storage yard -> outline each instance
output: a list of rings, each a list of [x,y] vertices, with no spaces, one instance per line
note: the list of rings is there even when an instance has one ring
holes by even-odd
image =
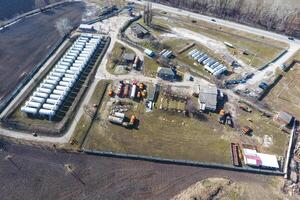
[[[159,187],[168,188],[161,190],[145,187],[142,193],[128,193],[128,184],[120,183],[120,178],[108,175],[116,170],[126,170],[131,161],[122,158],[141,159],[142,166],[156,168],[150,161],[224,169],[237,171],[225,173],[237,175],[239,171],[277,175],[288,175],[290,154],[293,150],[292,139],[297,130],[299,88],[297,88],[298,62],[289,70],[283,63],[289,62],[295,52],[300,49],[299,41],[264,31],[249,27],[244,32],[240,25],[222,22],[218,19],[206,18],[200,15],[186,15],[184,11],[177,10],[159,11],[160,7],[152,10],[152,4],[146,3],[142,6],[134,6],[142,2],[129,2],[124,8],[119,5],[107,4],[103,7],[97,7],[94,1],[85,4],[77,2],[67,7],[56,8],[37,15],[25,19],[0,32],[6,40],[0,48],[1,57],[2,66],[12,66],[2,76],[15,78],[0,84],[0,95],[3,100],[9,87],[23,80],[50,49],[59,41],[60,45],[43,64],[41,68],[1,114],[1,135],[29,140],[35,145],[43,141],[63,165],[63,173],[78,183],[76,192],[69,186],[63,196],[52,194],[57,198],[78,198],[82,193],[81,185],[89,186],[93,193],[92,198],[101,198],[94,189],[111,193],[104,197],[123,199],[124,196],[131,199],[138,198],[177,198],[173,190],[168,189],[170,182],[177,183],[172,186],[183,191],[186,182],[167,178]],[[90,155],[85,158],[91,168],[87,172],[84,165],[75,158],[91,153],[119,158],[98,158],[106,160],[99,165],[106,177],[114,177],[106,182],[92,184],[95,180],[86,175],[93,171],[96,160],[89,161]],[[43,28],[39,23],[44,23],[61,12],[62,17],[71,17],[72,27],[76,28],[61,42],[61,30]],[[24,40],[15,31],[31,34],[33,24],[42,28]],[[99,185],[111,184],[118,181],[116,195],[112,191]],[[91,9],[85,16],[94,16],[93,20],[81,22],[85,6]],[[66,160],[60,149],[78,151]],[[237,197],[244,194],[241,188],[234,187],[235,191],[231,196]],[[15,166],[21,165],[8,155],[5,160]],[[9,48],[10,35],[20,38]],[[134,178],[142,179],[150,174],[140,174],[138,169]],[[21,53],[11,53],[12,48],[23,49]],[[157,176],[151,177],[148,183],[156,183]],[[170,172],[175,176],[179,175],[172,164],[168,166],[177,173]],[[31,44],[23,48],[27,40],[34,40]],[[22,59],[7,59],[15,54]],[[52,159],[44,158],[48,162],[57,165]],[[282,78],[272,80],[277,74],[281,74]],[[249,180],[255,180],[258,176],[252,174]],[[229,187],[233,185],[230,180],[223,189]],[[21,69],[11,75],[13,68]],[[115,168],[119,160],[122,168]],[[206,187],[205,180],[199,188]],[[58,26],[54,22],[50,22],[50,26]],[[141,183],[131,182],[133,187]],[[205,169],[208,174],[215,170]],[[43,195],[43,186],[38,194]],[[112,164],[111,170],[105,169]],[[95,171],[95,177],[101,174]],[[65,179],[67,184],[72,181]],[[41,42],[47,36],[48,40]],[[126,182],[127,178],[121,177]]]
[[[44,59],[57,44],[58,41],[63,38],[56,28],[57,22],[64,18],[69,21],[70,28],[78,26],[81,22],[85,7],[84,3],[80,2],[75,2],[63,7],[55,8],[50,11],[24,19],[17,24],[3,30],[0,30],[0,57],[1,61],[0,66],[0,102],[5,100],[22,80],[29,76],[31,71]],[[39,27],[37,28],[31,28],[33,27]]]

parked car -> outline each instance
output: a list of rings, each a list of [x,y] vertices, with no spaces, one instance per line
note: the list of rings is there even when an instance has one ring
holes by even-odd
[[[293,37],[288,37],[289,40],[293,40],[294,42],[295,38]]]

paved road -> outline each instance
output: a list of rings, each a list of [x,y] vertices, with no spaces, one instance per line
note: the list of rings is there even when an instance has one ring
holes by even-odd
[[[216,23],[211,21],[212,17],[207,16],[191,12],[160,4],[156,3],[152,3],[152,7],[155,9],[161,10],[181,16],[187,16],[192,17],[196,19],[201,20],[230,28],[262,36],[271,38],[272,39],[287,43],[289,45],[288,52],[282,57],[276,61],[264,70],[256,72],[253,78],[243,85],[238,89],[243,89],[250,86],[258,84],[262,79],[270,77],[270,74],[273,74],[277,68],[279,66],[283,64],[297,52],[300,48],[300,40],[297,39],[293,41],[289,40],[288,36],[279,34],[272,32],[249,26],[248,26],[230,21],[221,19],[216,19]],[[143,2],[134,0],[132,1],[138,4],[143,4]]]

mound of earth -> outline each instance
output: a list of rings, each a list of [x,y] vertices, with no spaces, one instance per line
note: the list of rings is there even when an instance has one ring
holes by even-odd
[[[235,183],[227,179],[221,178],[209,178],[196,183],[183,191],[171,199],[174,200],[204,200],[223,199],[239,199],[239,196],[242,192],[240,187]]]

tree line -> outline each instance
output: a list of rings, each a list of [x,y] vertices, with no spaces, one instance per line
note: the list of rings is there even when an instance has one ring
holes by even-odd
[[[191,11],[222,18],[236,21],[242,23],[249,24],[261,27],[270,30],[283,33],[289,35],[300,37],[300,11],[299,6],[288,5],[284,5],[285,0],[280,4],[269,1],[263,0],[151,0],[154,2],[165,4],[175,7],[186,9]]]

